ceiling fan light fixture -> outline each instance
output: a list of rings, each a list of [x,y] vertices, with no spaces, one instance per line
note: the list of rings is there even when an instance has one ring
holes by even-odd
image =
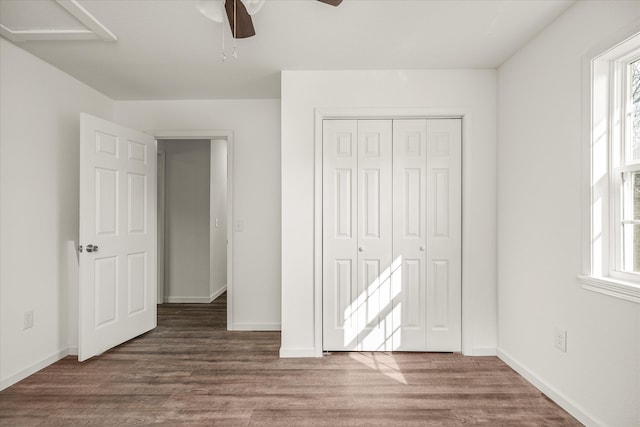
[[[225,0],[198,0],[196,7],[201,14],[215,22],[222,23],[226,15],[224,9]]]
[[[260,11],[260,10],[263,6],[265,2],[265,0],[241,0],[243,4],[244,4],[249,15],[253,15]]]

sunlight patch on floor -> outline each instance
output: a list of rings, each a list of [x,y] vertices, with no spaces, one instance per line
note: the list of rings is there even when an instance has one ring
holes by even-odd
[[[368,367],[381,373],[398,382],[406,385],[408,384],[397,363],[393,355],[386,353],[380,353],[377,352],[373,353],[349,353],[349,356],[354,360],[359,362]]]

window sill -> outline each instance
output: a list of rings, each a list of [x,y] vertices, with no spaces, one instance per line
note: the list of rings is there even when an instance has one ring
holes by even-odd
[[[583,289],[600,293],[617,298],[640,304],[640,284],[632,282],[616,279],[609,277],[595,277],[582,275],[577,277]]]

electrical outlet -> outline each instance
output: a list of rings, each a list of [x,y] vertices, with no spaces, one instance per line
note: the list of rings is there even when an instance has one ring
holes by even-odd
[[[26,330],[32,328],[34,324],[34,311],[32,310],[28,310],[23,313],[23,330]]]
[[[567,338],[567,331],[563,329],[556,327],[555,330],[555,347],[562,351],[562,352],[566,352],[567,350],[566,344]]]

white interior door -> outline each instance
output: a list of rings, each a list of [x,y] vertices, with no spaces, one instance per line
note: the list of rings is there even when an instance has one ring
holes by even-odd
[[[324,120],[323,125],[323,303],[323,343],[325,350],[358,350],[358,333],[357,298],[358,293],[357,266],[358,255],[357,229],[357,191],[358,157],[357,120]]]
[[[459,351],[461,347],[461,119],[411,119],[407,120],[325,120],[323,124],[323,345],[324,350],[389,351]]]
[[[357,154],[358,161],[357,208],[357,238],[358,242],[357,263],[357,294],[352,302],[357,308],[357,347],[359,351],[392,351],[392,339],[393,331],[392,318],[395,311],[391,297],[392,228],[392,211],[390,207],[392,203],[392,120],[359,120],[358,125],[358,139]]]
[[[393,205],[394,217],[393,252],[395,263],[399,265],[392,277],[395,298],[400,302],[395,321],[394,349],[402,351],[460,351],[461,347],[461,119],[411,119],[407,120],[394,120],[394,201]]]
[[[86,114],[81,114],[80,166],[80,244],[82,248],[80,256],[79,327],[79,360],[83,361],[154,328],[156,323],[156,143],[153,137]]]
[[[462,257],[462,119],[429,119],[427,123],[427,171],[426,250],[426,287],[427,345],[428,351],[461,351]]]
[[[404,351],[423,351],[427,349],[426,330],[426,274],[427,192],[426,174],[427,164],[427,119],[420,120],[394,120],[393,135],[394,142],[393,153],[393,214],[394,218],[393,235],[393,254],[396,267],[392,278],[395,301],[398,307],[394,321],[398,328],[394,337],[394,349]]]
[[[391,189],[392,122],[388,120],[326,120],[323,124],[323,218],[323,272],[324,282],[323,289],[324,347],[328,350],[347,350],[362,351],[391,350],[391,326],[392,306],[390,285],[392,245]]]

